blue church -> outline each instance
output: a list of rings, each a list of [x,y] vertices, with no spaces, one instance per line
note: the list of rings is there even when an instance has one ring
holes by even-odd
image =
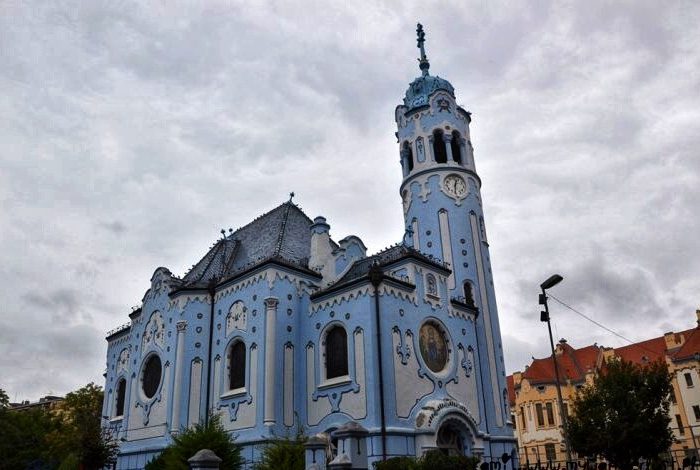
[[[183,429],[216,416],[241,446],[247,462],[252,465],[269,439],[294,433],[299,425],[312,437],[307,448],[307,468],[368,468],[376,461],[396,456],[419,456],[432,449],[490,459],[515,454],[516,447],[508,405],[502,345],[478,176],[470,136],[471,113],[457,105],[452,84],[429,73],[422,26],[417,25],[421,75],[411,82],[395,114],[403,180],[399,188],[406,230],[402,241],[386,250],[369,255],[360,237],[353,235],[334,241],[325,217],[309,218],[291,199],[235,231],[226,232],[181,279],[162,266],[154,272],[140,308],[129,314],[129,323],[108,333],[107,368],[105,377],[104,426],[114,432],[120,443],[117,469],[142,469]]]

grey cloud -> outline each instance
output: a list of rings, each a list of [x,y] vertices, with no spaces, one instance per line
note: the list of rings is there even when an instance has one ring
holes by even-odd
[[[538,322],[537,285],[557,269],[567,278],[556,290],[563,300],[637,338],[688,325],[697,302],[700,242],[698,238],[700,115],[700,54],[696,49],[700,8],[692,4],[659,7],[648,1],[632,7],[599,2],[572,6],[543,2],[521,6],[496,2],[442,2],[438,8],[407,1],[397,10],[376,2],[347,4],[211,2],[178,6],[99,1],[91,2],[9,3],[0,14],[4,53],[0,53],[0,115],[0,223],[0,277],[7,292],[21,292],[20,297],[2,296],[6,333],[2,333],[0,369],[17,378],[6,388],[36,399],[46,374],[18,367],[24,354],[37,354],[37,346],[17,339],[33,334],[56,350],[39,365],[44,369],[65,371],[50,388],[61,394],[90,380],[100,381],[104,358],[103,332],[125,321],[130,306],[140,301],[155,266],[163,265],[180,274],[201,256],[222,227],[238,227],[285,200],[290,190],[309,215],[327,215],[334,237],[359,234],[372,252],[401,239],[403,220],[397,188],[401,179],[392,115],[408,84],[418,74],[414,30],[417,19],[426,25],[431,72],[452,81],[459,101],[474,113],[472,136],[480,176],[508,368],[520,368],[533,355],[546,355],[546,332]],[[578,345],[616,341],[565,310],[557,310],[557,333]],[[645,319],[649,332],[635,332],[639,317]]]

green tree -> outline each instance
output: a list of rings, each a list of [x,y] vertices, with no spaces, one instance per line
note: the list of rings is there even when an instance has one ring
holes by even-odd
[[[186,429],[180,434],[173,437],[173,443],[164,449],[163,453],[157,458],[153,460],[146,466],[146,470],[189,470],[187,461],[201,449],[211,449],[222,461],[220,470],[239,470],[243,463],[240,448],[224,429],[218,415],[213,415],[207,424],[197,424],[190,428]]]
[[[118,450],[117,445],[109,431],[101,427],[101,423],[103,396],[102,388],[92,383],[66,395],[65,399],[54,413],[55,430],[48,435],[47,440],[49,451],[62,462],[77,461],[80,467],[85,470],[94,470],[101,469],[114,459]]]
[[[594,379],[594,383],[584,388],[573,401],[572,413],[568,421],[568,435],[571,447],[580,455],[601,456],[622,470],[631,469],[641,458],[651,460],[668,449],[674,438],[669,427],[669,396],[672,390],[671,377],[665,363],[658,361],[642,366],[616,359],[607,364],[606,370]]]
[[[264,448],[259,462],[254,465],[254,470],[305,470],[305,449],[304,445],[306,438],[300,435],[293,438],[281,438],[275,439],[267,443]]]

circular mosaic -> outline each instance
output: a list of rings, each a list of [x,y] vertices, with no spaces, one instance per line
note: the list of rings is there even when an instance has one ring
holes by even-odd
[[[447,347],[447,343],[443,334],[434,323],[426,323],[420,328],[419,337],[419,344],[421,355],[425,363],[432,372],[441,372],[446,366],[448,356]]]

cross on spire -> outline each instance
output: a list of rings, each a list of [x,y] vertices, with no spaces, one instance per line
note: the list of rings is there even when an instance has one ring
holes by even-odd
[[[418,23],[416,31],[417,35],[417,46],[420,50],[419,66],[422,71],[423,76],[427,76],[430,65],[426,56],[425,51],[424,45],[425,41],[425,33],[422,24]]]

